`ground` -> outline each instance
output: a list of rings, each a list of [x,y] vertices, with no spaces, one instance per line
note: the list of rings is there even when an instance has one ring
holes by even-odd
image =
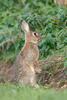
[[[30,86],[27,87],[26,85],[26,87],[22,85],[20,86],[18,86],[6,83],[7,84],[2,85],[4,84],[0,84],[0,100],[67,100],[67,90],[65,89],[61,89],[57,91],[54,89],[45,88],[41,86],[39,89],[34,88]]]
[[[37,74],[37,79],[38,83],[44,86],[44,87],[48,86],[49,88],[49,86],[55,88],[56,89],[63,88],[67,88],[67,67],[64,68],[64,55],[60,54],[59,54],[55,56],[50,56],[48,57],[44,60],[39,60],[40,66],[42,70],[40,74]],[[6,63],[2,63],[4,62],[1,60],[0,61],[0,82],[3,82],[3,84],[5,79],[7,79],[5,80],[10,80],[10,78],[11,78],[13,74],[13,70],[12,66],[13,64],[10,60]],[[5,78],[4,80],[4,76]]]

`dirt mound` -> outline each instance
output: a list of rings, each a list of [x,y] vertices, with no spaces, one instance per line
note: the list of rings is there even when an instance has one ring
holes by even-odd
[[[4,63],[1,59],[0,61],[0,82],[1,82],[5,83],[3,82],[10,80],[8,81],[12,81],[12,80],[14,73],[12,65],[13,64],[9,61],[6,63]]]
[[[67,67],[64,67],[64,59],[63,55],[59,55],[57,56],[53,56],[49,57],[45,60],[40,60],[40,64],[42,71],[39,75],[38,73],[37,76],[38,82],[44,86],[48,85],[52,85],[51,86],[56,88],[56,89],[60,88],[64,88],[65,87],[66,89],[67,85]],[[5,64],[4,65],[2,60],[0,60],[0,82],[4,82],[4,80],[11,80],[11,78],[12,78],[14,73],[13,72],[13,68],[11,67],[12,65],[13,64],[9,61]]]
[[[63,55],[58,55],[60,56],[53,56],[49,57],[45,60],[40,61],[40,65],[42,69],[42,71],[38,76],[37,74],[38,78],[39,83],[40,83],[45,86],[46,85],[50,85],[56,88],[60,88],[67,87],[67,67],[64,67],[64,61],[63,57],[64,59]]]

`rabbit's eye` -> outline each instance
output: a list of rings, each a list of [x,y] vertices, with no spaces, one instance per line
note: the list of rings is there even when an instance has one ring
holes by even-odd
[[[36,36],[36,33],[33,34]]]

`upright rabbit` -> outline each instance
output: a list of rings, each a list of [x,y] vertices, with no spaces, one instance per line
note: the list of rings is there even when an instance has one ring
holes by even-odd
[[[37,86],[36,80],[36,76],[35,72],[40,73],[41,70],[39,66],[38,59],[39,55],[39,51],[37,45],[38,41],[40,41],[42,39],[40,35],[38,33],[30,31],[28,23],[27,23],[24,21],[22,21],[21,26],[22,29],[25,33],[25,42],[24,46],[18,56],[16,61],[14,65],[15,69],[15,76],[16,82],[21,82],[25,84],[32,84],[33,86]]]

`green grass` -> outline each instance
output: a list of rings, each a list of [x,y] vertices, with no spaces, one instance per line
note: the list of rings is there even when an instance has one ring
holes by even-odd
[[[53,89],[45,88],[41,87],[37,89],[30,86],[22,86],[24,85],[18,86],[14,85],[6,83],[7,84],[2,85],[4,84],[0,84],[0,100],[67,100],[66,97],[67,99],[67,90],[65,89],[61,89],[57,91]]]

